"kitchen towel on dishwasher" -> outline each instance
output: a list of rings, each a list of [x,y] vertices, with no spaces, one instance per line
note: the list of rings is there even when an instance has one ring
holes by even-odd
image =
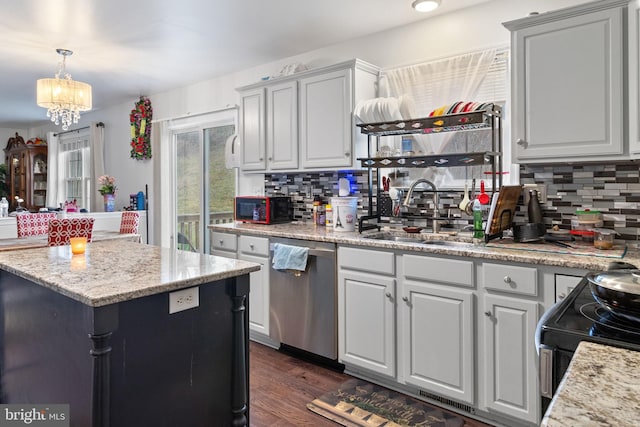
[[[288,245],[277,243],[274,246],[274,253],[272,263],[272,268],[276,270],[294,270],[303,271],[306,269],[308,253],[308,248]]]

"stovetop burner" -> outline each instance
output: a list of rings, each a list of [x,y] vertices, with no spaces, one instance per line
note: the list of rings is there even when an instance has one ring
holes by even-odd
[[[626,317],[617,315],[603,307],[599,304],[595,302],[590,302],[579,307],[579,312],[588,319],[594,322],[590,330],[590,335],[594,336],[598,336],[610,334],[636,336],[640,343],[640,323]]]

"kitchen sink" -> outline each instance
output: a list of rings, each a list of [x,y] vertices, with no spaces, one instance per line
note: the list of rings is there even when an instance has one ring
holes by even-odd
[[[380,234],[368,235],[361,236],[366,239],[381,240],[399,242],[419,243],[423,243],[425,241],[419,237],[409,237],[401,236],[385,233],[378,233]]]

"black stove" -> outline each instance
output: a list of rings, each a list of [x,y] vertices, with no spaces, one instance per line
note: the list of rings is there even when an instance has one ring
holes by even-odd
[[[540,364],[540,386],[542,397],[543,411],[546,410],[551,398],[562,378],[580,341],[587,341],[640,351],[640,322],[629,319],[615,314],[606,309],[596,302],[591,292],[588,280],[584,277],[565,299],[551,308],[541,319],[537,331],[539,342]],[[611,263],[610,269],[631,268],[636,269],[634,265],[623,263]]]
[[[584,340],[636,350],[640,351],[640,323],[612,313],[597,303],[592,295],[588,281],[584,278],[560,305],[556,306],[554,311],[541,326],[541,332],[540,341],[542,345],[549,346],[568,351],[575,351],[580,341]]]

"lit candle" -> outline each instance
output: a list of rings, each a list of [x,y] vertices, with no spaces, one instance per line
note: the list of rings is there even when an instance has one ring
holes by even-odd
[[[70,240],[71,250],[73,254],[82,254],[85,252],[87,241],[87,237],[71,237]]]

